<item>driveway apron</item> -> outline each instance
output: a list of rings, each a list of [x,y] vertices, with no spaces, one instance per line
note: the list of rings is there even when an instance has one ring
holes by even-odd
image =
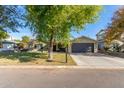
[[[94,67],[92,66],[97,67],[101,67],[99,66],[106,67],[110,67],[108,66],[112,67],[116,67],[114,66],[119,67],[124,67],[124,58],[115,57],[102,54],[98,53],[87,53],[83,54],[79,53],[81,54],[77,53],[73,53],[75,54],[71,54],[71,56],[73,59],[77,64],[77,65],[82,66],[87,66]]]

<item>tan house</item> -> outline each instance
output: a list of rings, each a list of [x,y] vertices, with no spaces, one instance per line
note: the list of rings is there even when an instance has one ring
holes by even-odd
[[[69,52],[72,53],[81,53],[92,52],[94,52],[92,53],[97,52],[98,46],[97,41],[91,38],[85,36],[81,36],[81,37],[74,39],[71,41],[71,45],[69,47]]]

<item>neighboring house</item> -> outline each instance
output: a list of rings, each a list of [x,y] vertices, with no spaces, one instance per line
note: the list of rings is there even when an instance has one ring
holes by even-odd
[[[6,41],[2,41],[1,44],[0,51],[14,51],[15,42],[11,41],[10,41],[4,40]]]
[[[102,30],[96,34],[97,38],[98,46],[98,51],[104,51],[104,47],[106,47],[105,40],[104,42],[105,38],[104,40],[106,33],[106,31],[104,30]],[[124,51],[124,34],[122,34],[118,40],[113,40],[109,46],[108,45],[109,49],[109,50],[114,51],[115,51],[115,48],[116,46],[120,47],[120,51]]]
[[[37,40],[33,39],[32,38],[28,44],[28,48],[34,49],[34,48],[38,50],[39,50],[45,46],[46,44],[43,42],[38,42]]]
[[[28,44],[28,48],[34,48],[36,43],[36,40],[33,39],[32,38]]]
[[[98,51],[99,51],[102,50],[100,51],[104,50],[105,44],[104,38],[105,38],[106,31],[105,30],[101,30],[96,34],[97,38],[98,46]]]
[[[76,38],[71,41],[71,44],[69,48],[69,52],[72,53],[80,53],[93,52],[97,52],[98,44],[97,46],[97,41],[88,37],[84,36],[82,36],[77,38]]]
[[[0,47],[0,51],[8,51],[11,50],[9,51],[14,51],[14,48],[15,44],[16,44],[11,36],[8,37],[8,38],[2,41],[1,40]]]

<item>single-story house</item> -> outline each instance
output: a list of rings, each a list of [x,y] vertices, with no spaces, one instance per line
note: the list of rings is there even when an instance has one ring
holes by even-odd
[[[4,40],[6,41],[2,41],[0,47],[0,51],[6,51],[11,50],[9,51],[14,51],[15,42],[11,41]]]
[[[97,52],[97,46],[98,48],[97,41],[91,38],[85,36],[81,36],[81,37],[76,38],[71,41],[71,45],[69,47],[69,52],[72,53],[80,53],[93,52],[91,53]]]
[[[85,36],[81,36],[81,37],[76,38],[70,41],[70,46],[69,44],[68,49],[69,53],[80,53],[93,52],[91,53],[97,52],[97,46],[98,48],[97,41],[95,40]],[[53,51],[60,51],[61,53],[61,51],[65,52],[65,47],[60,46],[60,44],[54,44],[53,49]]]

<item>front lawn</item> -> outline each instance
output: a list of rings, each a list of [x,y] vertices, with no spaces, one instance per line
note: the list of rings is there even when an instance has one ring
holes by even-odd
[[[15,65],[17,64],[22,65],[20,64],[29,65],[76,65],[76,64],[68,54],[68,63],[65,63],[65,53],[54,53],[53,56],[54,60],[53,62],[49,62],[45,61],[47,60],[47,53],[35,52],[24,52],[20,53],[0,53],[0,65]]]

